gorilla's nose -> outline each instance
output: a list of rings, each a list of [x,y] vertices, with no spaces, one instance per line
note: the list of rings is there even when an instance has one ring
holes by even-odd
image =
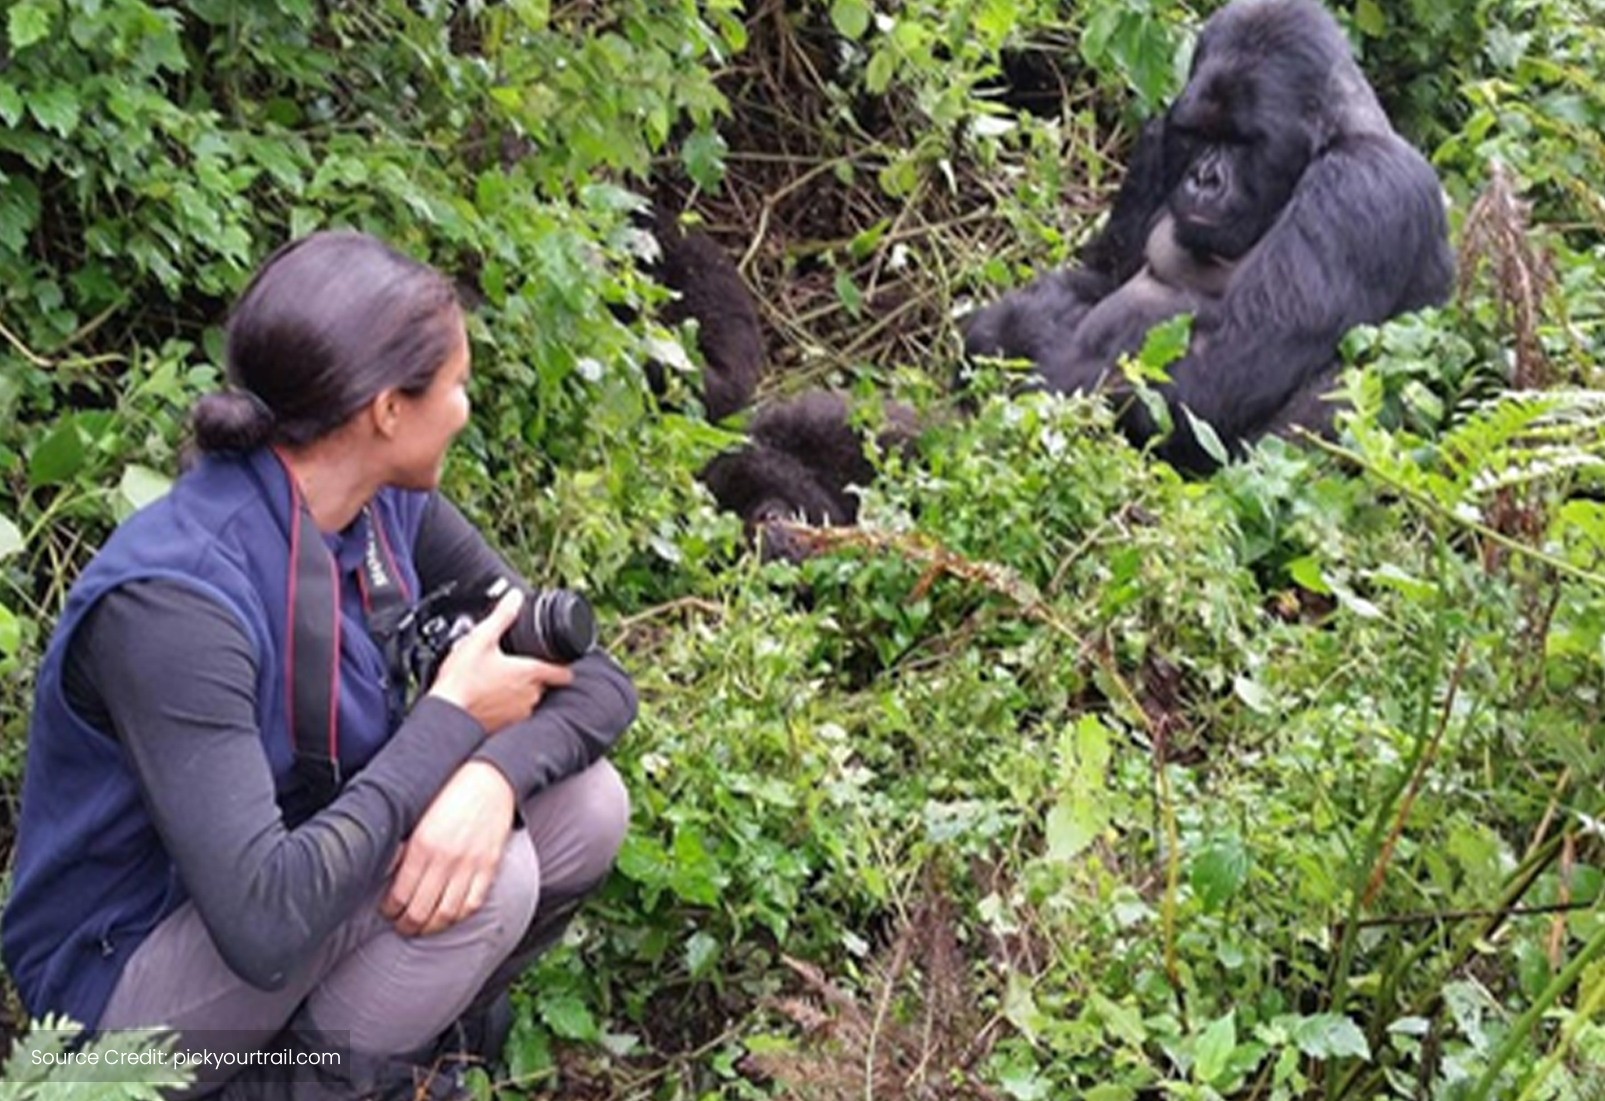
[[[1216,157],[1206,155],[1195,162],[1188,176],[1186,185],[1199,200],[1209,200],[1222,193],[1226,187],[1226,174]]]

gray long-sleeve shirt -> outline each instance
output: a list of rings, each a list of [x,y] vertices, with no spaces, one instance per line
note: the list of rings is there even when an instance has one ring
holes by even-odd
[[[256,665],[249,639],[234,615],[191,587],[167,580],[128,583],[102,598],[72,639],[64,674],[68,702],[85,721],[116,738],[129,757],[156,829],[225,961],[245,980],[263,988],[274,988],[379,886],[396,851],[445,781],[469,757],[485,760],[504,773],[520,801],[587,767],[607,751],[634,718],[637,700],[629,677],[600,650],[573,663],[573,685],[548,691],[530,717],[489,737],[466,712],[437,698],[422,698],[392,737],[325,808],[292,830],[284,825],[256,719]],[[451,580],[468,583],[497,572],[522,583],[451,504],[437,495],[427,509],[413,551],[424,592]]]

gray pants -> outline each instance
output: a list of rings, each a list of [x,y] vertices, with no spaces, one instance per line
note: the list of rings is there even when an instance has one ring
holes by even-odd
[[[459,1016],[492,977],[505,978],[505,967],[549,905],[567,908],[606,877],[623,839],[629,818],[628,796],[617,772],[603,759],[584,772],[540,792],[521,807],[524,828],[511,833],[495,882],[480,910],[441,933],[419,937],[401,937],[378,911],[380,892],[347,921],[275,991],[260,990],[237,977],[222,960],[192,903],[185,903],[158,926],[129,959],[101,1019],[102,1029],[166,1026],[179,1031],[228,1033],[229,1046],[245,1050],[266,1045],[298,1013],[320,1029],[348,1032],[352,1051],[393,1056],[424,1048]]]

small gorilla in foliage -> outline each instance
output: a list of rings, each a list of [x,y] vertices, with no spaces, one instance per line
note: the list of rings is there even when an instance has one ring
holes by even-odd
[[[756,541],[765,557],[800,561],[809,556],[809,548],[781,523],[796,518],[815,526],[855,524],[859,505],[851,488],[868,484],[876,473],[866,454],[864,438],[850,422],[850,407],[842,394],[822,390],[808,392],[757,413],[748,426],[748,443],[713,459],[700,476],[722,508],[742,516],[749,536]],[[883,448],[899,448],[910,444],[917,430],[912,409],[888,402],[878,441]]]
[[[659,218],[654,229],[661,255],[649,270],[660,283],[676,292],[676,297],[663,308],[659,317],[671,327],[693,318],[697,323],[697,343],[703,362],[701,396],[706,419],[715,423],[750,405],[757,388],[764,358],[764,342],[756,305],[737,267],[713,238],[701,231],[686,232],[668,218]],[[654,362],[647,365],[648,382],[661,397],[666,387],[663,365]]]
[[[1170,367],[1170,382],[1160,389],[1172,408],[1175,430],[1156,450],[1180,468],[1205,472],[1215,464],[1191,431],[1181,407],[1209,424],[1229,448],[1299,425],[1321,432],[1330,426],[1332,407],[1321,399],[1339,372],[1337,345],[1348,329],[1444,301],[1452,285],[1453,263],[1440,184],[1429,164],[1393,131],[1334,19],[1313,0],[1235,0],[1205,23],[1186,87],[1166,114],[1146,127],[1104,230],[1085,250],[1079,268],[1048,274],[976,314],[966,331],[966,350],[972,355],[1031,359],[1046,386],[1058,391],[1124,388],[1114,363],[1165,312],[1175,314],[1184,298],[1144,298],[1127,282],[1152,263],[1150,239],[1168,220],[1176,247],[1206,269],[1226,269],[1219,292],[1191,285],[1195,318],[1189,352]],[[1140,402],[1125,402],[1120,424],[1136,442],[1148,441],[1159,429]]]

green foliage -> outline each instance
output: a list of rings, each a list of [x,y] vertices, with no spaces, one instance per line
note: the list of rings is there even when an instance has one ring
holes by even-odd
[[[173,475],[188,404],[218,382],[221,312],[254,263],[287,235],[334,224],[369,228],[456,275],[474,298],[475,413],[448,470],[451,491],[531,576],[585,585],[607,611],[607,641],[639,680],[643,714],[621,750],[636,820],[609,886],[522,986],[507,1067],[475,1076],[481,1096],[588,1087],[636,1097],[1417,1098],[1586,1096],[1605,1061],[1599,722],[1605,662],[1605,535],[1596,366],[1601,349],[1597,20],[1580,0],[1342,5],[1362,58],[1407,131],[1432,145],[1460,217],[1496,155],[1531,197],[1556,284],[1531,318],[1533,340],[1571,389],[1512,395],[1511,298],[1475,279],[1454,304],[1352,335],[1344,437],[1329,448],[1270,441],[1208,480],[1189,481],[1128,447],[1101,401],[1011,395],[1018,378],[988,367],[969,376],[962,410],[942,394],[960,308],[1065,258],[1091,231],[1136,124],[1178,85],[1196,15],[1216,4],[838,0],[743,9],[727,0],[632,0],[604,5],[11,0],[0,99],[0,777],[18,776],[29,679],[66,586],[109,528]],[[691,360],[651,313],[665,298],[637,265],[649,247],[632,216],[667,177],[735,219],[772,315],[816,285],[828,303],[775,321],[804,369],[768,383],[780,390],[828,377],[914,401],[925,427],[913,452],[883,454],[858,527],[799,569],[743,554],[737,523],[712,512],[693,472],[736,437],[701,418],[683,372],[671,370],[670,413],[644,394],[642,364]],[[1061,109],[1033,116],[1010,107],[1007,60],[1048,57]],[[1186,339],[1179,321],[1134,357],[1133,377],[1152,384]]]

